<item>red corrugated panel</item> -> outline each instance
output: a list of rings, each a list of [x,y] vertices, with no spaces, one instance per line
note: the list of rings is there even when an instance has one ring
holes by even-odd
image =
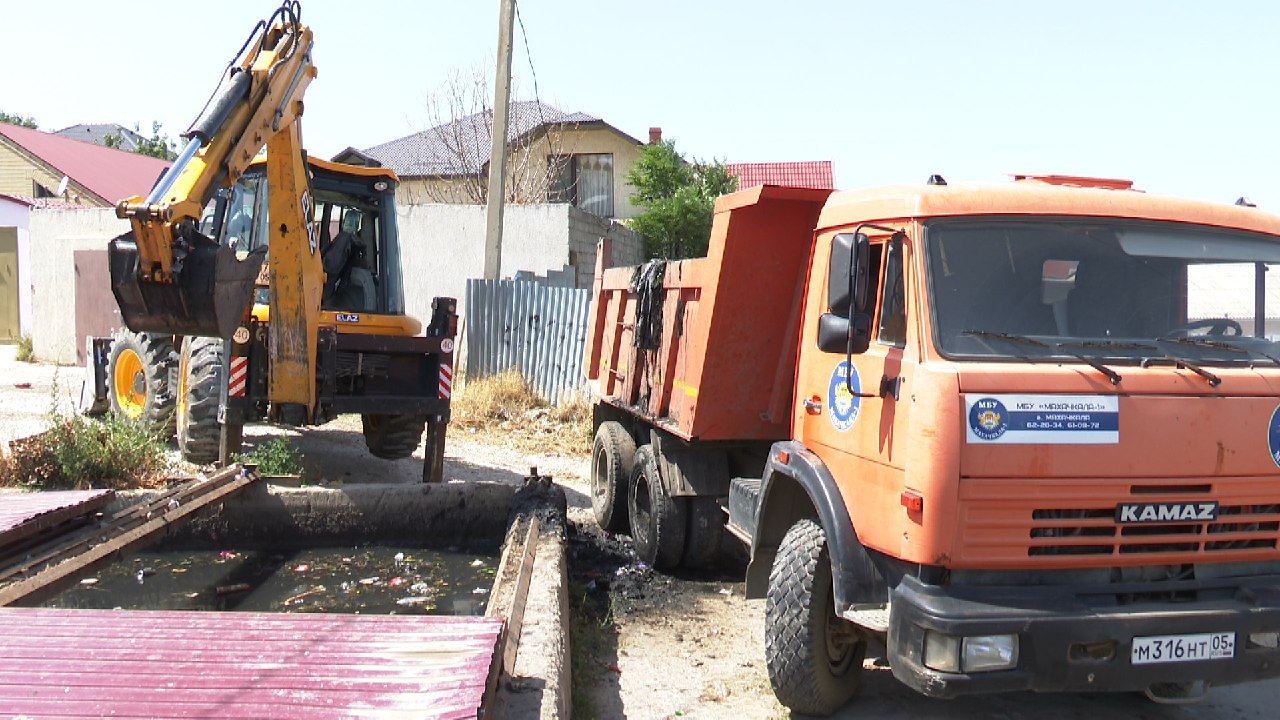
[[[503,620],[477,617],[109,611],[3,607],[0,611],[0,706],[6,713],[44,718],[99,717],[349,718],[359,717],[474,718],[484,699]]]
[[[110,490],[90,490],[86,491],[62,491],[38,492],[0,491],[0,546],[19,540],[75,517],[93,512],[110,501],[115,493]]]
[[[748,163],[726,165],[728,172],[739,178],[739,189],[746,189],[761,185],[770,185],[817,189],[834,189],[834,179],[831,161],[807,161],[803,162]]]

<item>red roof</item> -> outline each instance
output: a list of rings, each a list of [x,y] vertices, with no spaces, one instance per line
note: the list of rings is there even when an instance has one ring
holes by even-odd
[[[113,205],[120,200],[137,195],[145,195],[170,162],[147,156],[100,146],[14,125],[0,123],[0,134],[96,195],[103,201]]]
[[[769,185],[816,189],[835,189],[832,165],[831,161],[807,161],[801,162],[749,163],[731,164],[727,165],[728,172],[739,177],[739,189],[745,189],[761,185]]]

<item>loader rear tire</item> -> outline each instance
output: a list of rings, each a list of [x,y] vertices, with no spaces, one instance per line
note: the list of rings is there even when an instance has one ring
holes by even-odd
[[[426,423],[426,416],[411,415],[363,414],[362,420],[365,443],[371,454],[380,458],[392,460],[410,457],[421,443]]]
[[[824,531],[814,519],[798,520],[789,530],[781,543],[770,574],[766,603],[765,644],[766,663],[771,683],[778,700],[798,714],[826,716],[846,703],[858,689],[867,644],[853,624],[835,615],[831,566]]]
[[[218,462],[221,437],[221,424],[217,421],[221,390],[225,375],[224,341],[219,338],[189,336],[183,340],[180,356],[177,419],[177,432],[179,449],[186,460],[199,466]],[[237,448],[228,450],[234,452]]]
[[[639,558],[656,569],[667,570],[677,568],[682,558],[686,529],[686,511],[684,499],[670,496],[663,483],[652,446],[645,445],[636,450],[633,470],[629,481],[628,505],[632,538]]]
[[[113,339],[108,359],[107,382],[110,409],[115,416],[142,422],[165,440],[173,435],[176,398],[175,389],[170,387],[168,371],[174,355],[172,336],[143,333],[121,330]]]
[[[628,528],[628,495],[629,479],[633,469],[636,450],[635,442],[623,426],[614,420],[601,423],[593,441],[591,475],[591,498],[594,517],[601,528],[611,532],[626,532]]]

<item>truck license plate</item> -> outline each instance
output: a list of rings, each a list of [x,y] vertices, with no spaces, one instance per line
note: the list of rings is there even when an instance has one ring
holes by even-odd
[[[1235,642],[1235,634],[1227,632],[1198,634],[1138,637],[1134,638],[1130,662],[1135,665],[1142,664],[1169,663],[1234,658]]]

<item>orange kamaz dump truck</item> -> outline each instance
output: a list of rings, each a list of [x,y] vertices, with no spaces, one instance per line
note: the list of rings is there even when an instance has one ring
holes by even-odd
[[[940,697],[1003,691],[1144,691],[1157,701],[1194,701],[1211,687],[1280,676],[1280,278],[1280,219],[1241,200],[1232,205],[1165,198],[1134,191],[1128,181],[1029,175],[1001,185],[950,185],[936,175],[925,184],[846,192],[759,187],[719,199],[708,258],[597,270],[585,367],[596,398],[592,506],[602,527],[631,533],[641,557],[660,568],[705,565],[730,534],[750,544],[747,595],[766,598],[765,656],[774,689],[782,703],[801,713],[828,714],[853,695],[868,642],[883,644],[895,677],[924,694]]]

